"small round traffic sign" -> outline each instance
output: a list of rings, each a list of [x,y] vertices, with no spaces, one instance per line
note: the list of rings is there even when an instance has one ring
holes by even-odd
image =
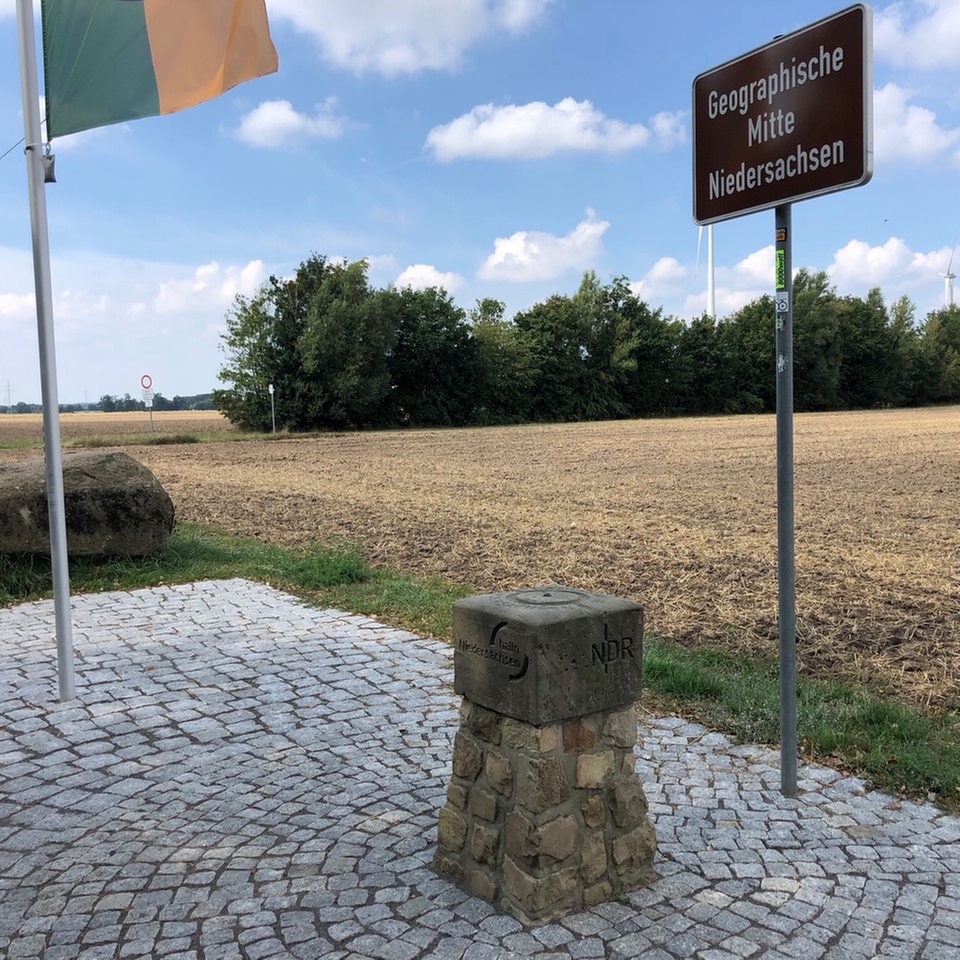
[[[152,378],[149,374],[145,374],[140,378],[141,387],[145,390],[151,389],[152,385]]]

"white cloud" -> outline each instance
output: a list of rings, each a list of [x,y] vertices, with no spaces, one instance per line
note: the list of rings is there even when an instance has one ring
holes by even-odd
[[[587,210],[587,216],[569,234],[559,237],[545,232],[519,231],[506,238],[496,238],[493,252],[478,270],[478,277],[483,280],[530,282],[551,280],[572,269],[584,270],[592,267],[602,251],[602,239],[610,222],[598,220],[592,210]]]
[[[863,241],[854,239],[838,250],[828,271],[832,281],[840,288],[854,287],[859,288],[869,288],[880,284],[895,276],[901,276],[912,267],[915,257],[900,238],[892,237],[882,245],[873,247]]]
[[[901,238],[891,237],[882,244],[872,245],[855,238],[837,250],[831,264],[825,268],[830,281],[840,296],[864,297],[871,288],[880,288],[888,305],[901,296],[906,294],[924,311],[938,308],[943,302],[943,274],[953,252],[945,246],[925,252],[911,250]],[[717,268],[715,294],[717,317],[729,316],[747,304],[773,292],[774,246],[768,245],[749,254],[731,268]],[[683,300],[683,316],[700,316],[707,309],[706,277],[702,275],[697,281],[697,289]],[[643,280],[631,285],[640,296],[639,289],[650,290],[650,272]],[[953,272],[959,272],[960,253],[959,249],[953,263]],[[658,303],[660,298],[644,296],[649,302]],[[824,267],[809,264],[809,269],[815,271]]]
[[[831,279],[839,289],[850,289],[861,293],[878,286],[891,288],[919,283],[930,284],[936,276],[945,272],[953,252],[950,248],[940,248],[927,252],[911,251],[899,237],[891,237],[883,245],[873,246],[854,238],[836,252],[833,262],[828,269]],[[955,257],[954,270],[958,262]]]
[[[335,115],[336,100],[329,97],[316,111],[314,115],[298,113],[288,100],[277,100],[265,101],[243,117],[236,132],[236,137],[242,141],[254,146],[281,149],[287,149],[292,141],[307,139],[335,139],[342,135],[346,120]]]
[[[396,257],[392,254],[379,254],[375,255],[370,255],[365,257],[371,271],[394,271],[396,267]]]
[[[588,100],[578,101],[568,96],[552,106],[540,101],[519,105],[495,106],[491,104],[479,105],[447,124],[435,127],[428,134],[426,144],[438,160],[447,161],[462,157],[509,158],[538,158],[565,151],[614,153],[654,145],[667,149],[686,138],[682,114],[658,114],[649,128],[640,123],[630,124],[606,117]]]
[[[163,263],[138,262],[101,256],[93,265],[82,255],[76,258],[68,254],[55,260],[54,318],[59,339],[68,341],[87,338],[98,333],[107,334],[119,323],[135,317],[137,324],[149,329],[161,322],[175,325],[182,321],[189,324],[199,317],[208,318],[210,324],[218,326],[237,295],[252,296],[267,277],[263,261],[254,260],[242,265],[221,266],[216,261],[193,268]],[[35,318],[33,291],[9,289],[0,293],[0,326],[9,321]],[[9,261],[5,251],[0,249],[0,264]],[[28,274],[23,287],[32,286],[32,272]]]
[[[922,70],[949,68],[955,69],[960,61],[960,5],[954,0],[917,0],[913,3],[897,2],[876,14],[874,26],[874,47],[877,55],[899,66]]]
[[[675,294],[682,288],[682,284],[687,274],[686,268],[675,258],[670,256],[658,259],[653,266],[641,279],[629,282],[629,286],[634,295],[648,303],[657,303]]]
[[[715,270],[714,283],[714,298],[717,317],[729,316],[748,304],[774,291],[774,245],[768,245],[749,254],[730,268],[719,267]],[[698,289],[684,299],[684,315],[689,316],[702,316],[708,309],[707,275],[702,270],[697,280]]]
[[[517,33],[526,29],[540,19],[551,0],[459,0],[455,3],[431,0],[365,0],[359,3],[354,0],[268,0],[268,10],[272,19],[288,19],[300,31],[313,37],[318,43],[325,59],[337,66],[360,73],[373,72],[391,76],[433,69],[449,70],[458,66],[465,51],[481,39],[502,32]]]
[[[651,119],[650,124],[653,132],[655,145],[659,148],[665,150],[686,143],[687,137],[687,125],[688,113],[684,110],[674,112],[660,112]]]
[[[259,260],[229,264],[210,263],[195,265],[123,258],[86,250],[65,251],[54,258],[54,319],[56,330],[60,395],[63,402],[75,402],[109,393],[136,392],[141,374],[151,372],[156,389],[168,397],[205,391],[217,385],[216,376],[222,362],[221,346],[226,314],[237,293],[254,294],[268,271]],[[6,322],[0,313],[4,347],[0,360],[0,376],[11,380],[16,398],[35,403],[38,395],[36,324]],[[23,310],[30,281],[28,273],[24,283],[6,284],[2,299],[7,305],[10,293],[22,301],[16,309]],[[0,246],[0,277],[9,258]]]
[[[856,238],[836,250],[830,265],[806,264],[810,271],[826,270],[830,281],[840,296],[865,296],[871,288],[880,287],[887,304],[906,294],[924,311],[939,308],[943,299],[943,275],[953,251],[946,246],[927,251],[912,251],[900,237],[892,237],[880,244],[872,245]],[[769,245],[751,253],[731,267],[717,267],[715,275],[717,317],[728,316],[747,304],[773,292],[774,246]],[[682,301],[682,317],[698,316],[705,311],[707,299],[707,277],[702,269],[699,275],[688,282],[689,272],[680,277],[679,292],[686,286],[691,289]],[[630,284],[636,294],[651,303],[661,303],[664,296],[671,302],[677,302],[678,285],[665,285],[658,289],[654,284],[655,270],[651,270],[642,280]],[[960,247],[953,262],[953,272],[960,272]]]
[[[499,23],[512,32],[520,32],[540,18],[546,8],[552,0],[500,0],[500,2],[493,5],[495,16]]]
[[[682,303],[679,316],[687,319],[703,315],[708,309],[708,279],[703,261],[697,272],[672,257],[663,257],[656,261],[649,271],[639,279],[629,282],[630,289],[639,298],[652,306],[666,302]],[[714,300],[717,318],[727,316],[772,290],[773,246],[753,252],[730,269],[721,267],[715,270]]]
[[[245,266],[239,268],[229,267],[221,284],[221,296],[226,298],[231,302],[238,296],[251,297],[266,280],[266,273],[265,266],[262,260],[249,261]]]
[[[960,129],[948,130],[938,125],[936,116],[932,110],[909,104],[910,92],[891,82],[874,93],[874,134],[876,155],[883,161],[891,160],[928,161],[956,148],[960,142]]]
[[[0,293],[0,327],[4,326],[8,321],[22,322],[36,317],[34,294],[20,294]]]
[[[942,276],[949,266],[950,272],[956,272],[960,266],[960,260],[957,255],[959,249],[944,247],[925,253],[915,253],[912,263],[914,270],[918,275],[925,276],[927,272],[931,270]]]
[[[758,299],[772,290],[755,288],[743,289],[718,283],[714,292],[715,318],[719,319],[732,315],[750,303]],[[708,293],[705,289],[700,292],[686,296],[683,305],[683,316],[689,318],[699,317],[708,312]]]
[[[254,294],[265,278],[265,268],[261,260],[254,260],[242,267],[232,266],[225,268],[214,262],[197,267],[192,275],[175,277],[161,282],[151,304],[153,310],[159,315],[178,314],[206,309],[223,312],[233,301],[238,294],[249,297]]]
[[[35,323],[36,317],[32,260],[29,250],[16,249],[12,247],[0,246],[0,311],[0,330],[15,329],[30,330],[30,320]]]
[[[644,278],[650,282],[656,284],[668,284],[683,279],[686,275],[686,269],[674,257],[661,257]]]
[[[765,286],[768,292],[772,292],[775,278],[775,245],[767,245],[744,258],[737,263],[733,269],[733,275],[752,285],[760,284]]]
[[[415,264],[406,268],[398,277],[395,284],[399,288],[408,287],[414,290],[421,290],[433,287],[441,288],[449,293],[453,293],[463,286],[463,278],[452,272],[442,272],[432,265],[422,264]]]

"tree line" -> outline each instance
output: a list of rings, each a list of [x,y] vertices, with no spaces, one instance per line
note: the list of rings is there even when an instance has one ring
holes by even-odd
[[[58,407],[59,413],[73,413],[94,411],[107,412],[120,412],[147,411],[145,401],[135,399],[127,392],[122,396],[103,394],[96,403],[60,403]],[[189,410],[216,410],[210,393],[190,396],[174,396],[171,400],[159,393],[155,393],[153,401],[153,409],[178,411]],[[11,413],[40,413],[44,410],[42,404],[19,402],[12,405],[0,405],[0,414]]]
[[[774,310],[773,296],[762,296],[726,318],[700,317],[687,324],[638,299],[623,276],[604,283],[588,271],[573,295],[555,295],[507,319],[503,302],[485,298],[467,313],[443,289],[372,288],[365,261],[333,262],[315,254],[302,263],[291,280],[272,277],[251,297],[238,297],[227,316],[222,345],[226,358],[218,376],[224,387],[213,392],[213,404],[242,429],[298,431],[406,426],[460,426],[693,414],[760,413],[776,409]],[[912,303],[903,296],[888,310],[878,288],[864,298],[837,295],[825,273],[800,270],[793,284],[795,409],[813,411],[960,402],[960,307],[937,310],[918,323]]]
[[[210,410],[215,408],[211,394],[201,394],[189,396],[175,395],[171,400],[159,392],[155,392],[152,399],[152,409],[160,411]],[[132,398],[130,394],[126,392],[122,397],[108,394],[102,395],[96,405],[95,409],[105,412],[116,412],[147,411],[145,400]]]

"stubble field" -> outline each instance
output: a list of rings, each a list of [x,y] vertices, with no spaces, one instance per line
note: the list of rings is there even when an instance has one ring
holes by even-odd
[[[123,447],[157,474],[175,501],[178,517],[284,545],[346,539],[357,543],[369,561],[414,573],[437,574],[485,592],[553,582],[635,598],[644,606],[648,630],[688,644],[710,644],[768,657],[777,651],[776,488],[775,420],[771,415],[433,431],[406,431]],[[872,681],[915,702],[954,709],[960,705],[960,407],[799,416],[795,423],[798,656],[803,672]],[[134,433],[144,432],[144,414],[117,415],[109,424],[94,414],[63,418],[63,440],[82,434],[118,434],[135,417]],[[161,433],[208,432],[229,427],[217,414],[155,414],[155,428]],[[22,416],[0,416],[0,441],[13,429],[33,429]],[[0,460],[37,455],[36,451],[6,450]]]

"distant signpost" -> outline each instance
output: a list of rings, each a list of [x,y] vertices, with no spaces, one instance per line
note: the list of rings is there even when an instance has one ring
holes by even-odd
[[[873,165],[872,108],[872,12],[866,4],[857,4],[698,75],[693,82],[693,210],[696,223],[709,224],[762,210],[775,208],[775,303],[777,411],[778,595],[781,710],[781,793],[792,797],[797,789],[796,625],[794,510],[792,244],[791,203],[869,182]]]
[[[149,413],[150,420],[151,432],[155,431],[152,414],[153,403],[155,394],[152,388],[153,384],[152,377],[148,374],[144,374],[140,380],[142,391],[142,396],[144,404]]]

